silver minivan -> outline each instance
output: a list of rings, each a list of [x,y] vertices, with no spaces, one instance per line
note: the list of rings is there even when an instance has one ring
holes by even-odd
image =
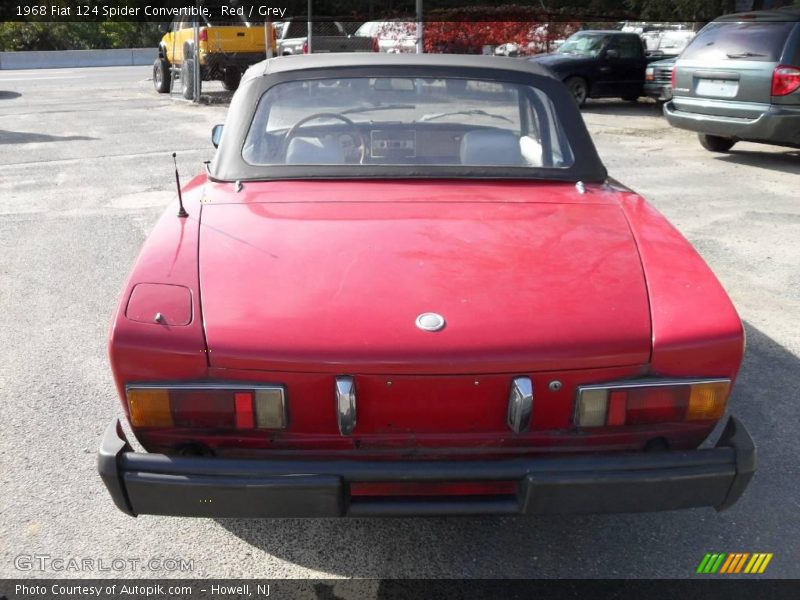
[[[680,55],[672,75],[672,100],[664,105],[664,113],[671,126],[698,132],[700,143],[708,150],[725,153],[738,141],[758,142],[800,148],[800,9],[784,9],[734,14],[721,17],[705,26]]]

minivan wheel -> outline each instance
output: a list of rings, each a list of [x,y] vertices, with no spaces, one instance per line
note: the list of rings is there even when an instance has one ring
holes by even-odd
[[[713,152],[728,152],[736,142],[733,139],[719,136],[703,134],[698,134],[699,141],[704,148]]]

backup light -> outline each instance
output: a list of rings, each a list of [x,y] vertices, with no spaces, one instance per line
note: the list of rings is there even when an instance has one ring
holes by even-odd
[[[730,388],[730,380],[725,379],[684,381],[668,380],[639,381],[614,384],[578,387],[575,411],[575,424],[584,428],[618,426],[719,419],[723,415]]]
[[[132,427],[168,427],[198,429],[239,430],[270,429],[283,429],[287,426],[285,391],[282,386],[190,385],[160,386],[159,385],[128,385],[126,393]]]

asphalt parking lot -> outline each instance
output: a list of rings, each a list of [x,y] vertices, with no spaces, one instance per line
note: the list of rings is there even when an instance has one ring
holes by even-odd
[[[701,148],[694,134],[669,128],[654,103],[590,102],[583,113],[611,175],[643,194],[677,226],[705,258],[726,287],[747,326],[747,354],[730,406],[749,428],[759,447],[759,470],[742,500],[726,513],[705,509],[642,515],[351,520],[195,520],[153,517],[129,518],[115,509],[95,470],[95,454],[103,429],[120,410],[106,359],[106,333],[122,283],[148,231],[175,192],[171,151],[176,151],[185,182],[214,154],[209,138],[211,126],[224,120],[226,105],[197,106],[154,93],[147,67],[0,72],[0,490],[0,577],[109,576],[286,577],[690,577],[706,552],[774,552],[767,575],[800,578],[800,467],[797,460],[800,417],[800,151],[741,143],[728,155],[714,155]],[[193,560],[191,573],[140,570],[66,572],[18,570],[17,556],[34,554],[94,560],[169,558]]]

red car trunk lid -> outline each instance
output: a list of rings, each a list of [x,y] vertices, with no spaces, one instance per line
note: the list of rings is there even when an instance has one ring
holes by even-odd
[[[235,196],[226,190],[203,207],[199,253],[202,309],[211,366],[225,368],[342,373],[503,373],[641,364],[649,360],[651,332],[647,294],[639,257],[625,218],[611,192],[596,191],[581,197],[570,184],[529,185],[428,183],[415,185],[342,182],[282,182],[246,185],[247,190]],[[447,324],[437,332],[423,331],[414,324],[419,314],[432,311],[443,316]]]

